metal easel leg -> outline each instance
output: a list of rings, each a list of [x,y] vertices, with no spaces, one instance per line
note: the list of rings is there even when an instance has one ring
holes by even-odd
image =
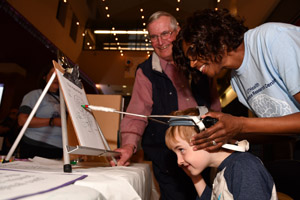
[[[42,93],[27,119],[20,132],[14,143],[10,149],[7,155],[3,161],[3,163],[9,162],[10,159],[20,141],[24,134],[31,121],[37,110],[44,97],[48,91],[54,79],[55,79],[56,73],[54,72],[48,82]]]
[[[66,119],[67,119],[66,115],[65,102],[63,96],[63,94],[61,88],[59,88],[60,94],[60,102],[61,116],[62,130],[62,134],[63,152],[64,167],[64,172],[72,173],[72,167],[70,163],[70,157],[68,152],[67,151],[68,139],[67,128],[67,124]]]

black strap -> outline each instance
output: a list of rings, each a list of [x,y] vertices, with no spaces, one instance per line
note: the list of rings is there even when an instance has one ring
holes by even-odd
[[[50,95],[60,104],[60,99],[56,97],[53,93],[50,92],[46,92]]]

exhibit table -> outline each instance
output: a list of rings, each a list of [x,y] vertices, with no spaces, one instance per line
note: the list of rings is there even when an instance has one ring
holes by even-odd
[[[63,161],[52,160],[36,157],[28,161],[15,161],[3,164],[0,164],[0,199],[75,199],[120,200],[118,199],[135,200],[141,199],[144,200],[155,200],[159,198],[158,194],[154,186],[151,173],[150,166],[144,163],[135,163],[128,167],[122,166],[115,167],[105,166],[99,167],[99,163],[88,162],[71,166],[73,167],[72,173],[63,173]]]

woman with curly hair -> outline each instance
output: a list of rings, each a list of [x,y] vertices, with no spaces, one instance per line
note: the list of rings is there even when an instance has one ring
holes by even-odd
[[[214,77],[220,73],[222,69],[228,69],[232,70],[231,79],[231,85],[237,94],[239,101],[256,114],[259,118],[236,117],[228,114],[211,112],[202,117],[209,116],[218,119],[218,123],[195,136],[191,143],[195,145],[194,149],[203,149],[214,150],[218,149],[230,139],[239,134],[272,134],[295,135],[300,133],[300,86],[299,82],[300,78],[300,27],[288,24],[280,23],[267,23],[250,30],[243,24],[243,20],[237,18],[231,15],[228,10],[205,10],[201,11],[196,11],[192,16],[187,19],[187,22],[178,35],[173,47],[173,56],[176,63],[183,70],[188,73],[195,71],[199,71],[210,77]]]

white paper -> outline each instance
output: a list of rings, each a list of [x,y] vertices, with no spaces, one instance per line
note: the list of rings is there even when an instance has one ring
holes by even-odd
[[[80,106],[89,104],[84,89],[80,88],[64,77],[62,73],[57,69],[56,70],[57,75],[64,97],[65,101],[73,123],[76,134],[79,140],[81,146],[91,147],[101,149],[106,149],[102,140],[101,134],[98,128],[97,123],[95,119],[91,113],[86,111],[85,109]]]
[[[72,184],[76,181],[82,179],[86,177],[86,175],[66,174],[61,174],[29,172],[24,171],[14,170],[0,169],[0,175],[1,179],[0,184],[0,189],[1,199],[14,199],[26,197],[39,194],[50,192],[65,186]]]

